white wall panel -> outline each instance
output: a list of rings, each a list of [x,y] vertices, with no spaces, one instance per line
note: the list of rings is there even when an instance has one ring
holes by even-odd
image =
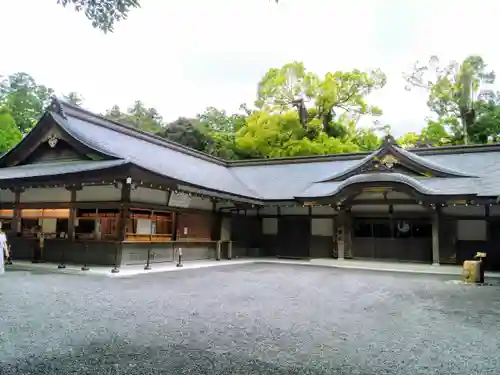
[[[303,206],[292,206],[290,207],[281,207],[280,210],[280,214],[283,215],[308,215],[309,213],[309,207]]]
[[[452,206],[444,207],[442,208],[442,212],[447,215],[456,216],[485,216],[485,207],[483,206],[474,206],[470,205],[468,206]]]
[[[416,213],[414,212],[420,213],[424,213],[428,210],[426,208],[420,205],[410,205],[404,204],[406,205],[393,205],[393,208],[394,212],[403,212]]]
[[[277,211],[277,207],[267,206],[265,206],[261,208],[260,213],[262,215],[277,215],[278,209]]]
[[[389,211],[389,206],[387,205],[356,205],[351,208],[352,213],[384,213],[388,215]]]
[[[0,202],[7,203],[14,203],[15,198],[15,194],[10,190],[8,189],[1,189],[0,192]]]
[[[56,202],[71,202],[71,192],[64,188],[30,188],[22,192],[20,196],[20,203]]]
[[[131,201],[133,202],[150,203],[163,205],[167,205],[169,193],[167,191],[148,188],[143,187],[139,187],[136,189],[131,189]]]
[[[333,236],[333,219],[327,218],[312,218],[311,223],[311,234],[315,236]]]
[[[190,200],[189,207],[190,208],[192,208],[204,210],[212,210],[213,208],[213,204],[211,200],[212,199],[203,198],[195,196],[192,196]]]
[[[335,209],[333,207],[329,206],[313,206],[312,209],[312,214],[315,215],[335,215],[336,213]]]
[[[113,185],[103,185],[101,186],[84,186],[82,190],[77,191],[76,195],[77,201],[85,202],[96,201],[121,201],[121,189],[116,187]]]

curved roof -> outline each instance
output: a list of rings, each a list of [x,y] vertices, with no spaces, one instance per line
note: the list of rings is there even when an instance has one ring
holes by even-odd
[[[92,161],[72,162],[44,162],[42,168],[40,164],[30,164],[12,167],[1,168],[0,180],[21,179],[46,176],[57,176],[61,175],[93,171],[113,168],[129,164],[129,160],[120,159],[115,160]]]
[[[500,196],[500,145],[479,146],[463,146],[459,148],[438,148],[408,151],[397,145],[392,137],[387,137],[380,149],[375,152],[320,156],[309,158],[292,158],[277,160],[254,160],[242,163],[225,161],[105,118],[75,106],[55,101],[44,115],[39,123],[16,147],[1,158],[5,180],[11,178],[23,178],[22,173],[17,177],[9,173],[19,173],[9,167],[20,161],[21,155],[26,154],[50,132],[53,125],[57,124],[61,132],[68,135],[73,147],[81,147],[81,153],[96,153],[98,157],[119,163],[125,160],[132,165],[175,180],[180,184],[226,195],[237,201],[266,202],[292,200],[296,197],[319,197],[332,195],[353,184],[395,183],[406,185],[423,195],[473,195],[492,197]],[[374,158],[382,159],[386,154],[394,157],[403,168],[416,172],[417,176],[410,176],[400,169],[390,167],[370,173],[363,173],[372,170]],[[32,177],[38,173],[46,175],[60,170],[49,163],[42,163],[35,168],[23,167]],[[92,166],[86,163],[85,168]]]
[[[345,189],[353,185],[379,183],[402,184],[411,188],[420,194],[428,196],[439,195],[456,195],[460,194],[473,195],[477,194],[471,191],[469,186],[465,187],[464,191],[460,192],[454,191],[444,191],[427,184],[427,180],[416,179],[410,176],[399,173],[369,173],[351,176],[345,180],[337,182],[323,182],[315,183],[305,190],[300,194],[295,196],[295,198],[313,198],[334,196],[340,193]]]
[[[92,149],[116,158],[126,159],[138,166],[150,171],[176,180],[186,184],[190,184],[245,197],[260,198],[258,193],[245,186],[224,164],[209,159],[203,154],[183,147],[146,133],[139,132],[126,126],[111,122],[97,116],[93,117],[82,110],[63,104],[63,112],[59,114],[55,113],[53,116],[61,127],[72,136]]]
[[[370,154],[348,168],[339,173],[335,173],[327,178],[316,182],[323,182],[337,180],[341,180],[348,177],[354,173],[358,172],[364,167],[369,165],[373,160],[382,158],[386,155],[391,155],[412,169],[416,167],[418,170],[428,171],[441,177],[476,177],[468,173],[454,169],[449,168],[433,162],[413,153],[405,150],[398,145],[391,136],[386,137],[382,146],[380,149]]]

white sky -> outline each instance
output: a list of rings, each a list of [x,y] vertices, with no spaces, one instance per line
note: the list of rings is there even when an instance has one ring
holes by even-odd
[[[252,103],[255,97],[256,84],[267,69],[295,60],[304,62],[307,69],[319,73],[338,70],[380,68],[388,75],[388,85],[369,100],[383,109],[382,123],[390,123],[397,133],[421,128],[426,112],[425,93],[406,93],[401,75],[416,60],[427,61],[430,55],[436,54],[444,61],[462,59],[470,54],[481,54],[492,69],[500,72],[500,54],[496,46],[497,18],[500,13],[500,2],[489,0],[281,0],[277,6],[273,0],[141,0],[142,8],[134,10],[126,21],[118,24],[114,33],[106,35],[94,29],[84,15],[58,6],[56,0],[0,0],[0,33],[1,37],[0,75],[24,71],[34,76],[38,82],[53,87],[58,93],[79,92],[85,97],[85,107],[101,112],[116,103],[124,108],[138,99],[158,109],[168,122],[180,116],[193,116],[211,105],[235,112],[241,103]]]

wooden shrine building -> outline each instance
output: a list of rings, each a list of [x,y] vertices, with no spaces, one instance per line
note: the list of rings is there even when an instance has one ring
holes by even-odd
[[[478,251],[488,252],[486,263],[489,268],[500,269],[500,145],[461,146],[404,150],[389,136],[377,152],[294,158],[240,161],[224,161],[134,129],[55,99],[33,130],[15,147],[0,158],[0,218],[12,244],[14,259],[31,259],[34,240],[32,227],[40,225],[45,236],[44,259],[55,262],[99,264],[114,266],[173,261],[181,248],[185,259],[215,258],[217,246],[222,246],[224,256],[276,256],[296,258],[354,258],[454,264],[470,258]]]

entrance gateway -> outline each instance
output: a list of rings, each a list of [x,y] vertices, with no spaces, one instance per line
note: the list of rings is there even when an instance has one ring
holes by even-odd
[[[224,161],[115,122],[55,98],[33,130],[15,147],[0,158],[0,215],[17,259],[31,259],[34,245],[33,227],[40,225],[45,236],[44,260],[61,263],[102,264],[117,268],[121,265],[166,262],[174,262],[181,248],[185,260],[214,258],[218,245],[226,256],[275,256],[295,258],[351,258],[458,264],[480,251],[488,253],[485,263],[487,268],[500,268],[500,207],[497,199],[500,195],[500,145],[460,146],[404,150],[389,135],[376,152],[309,157],[237,161]]]

